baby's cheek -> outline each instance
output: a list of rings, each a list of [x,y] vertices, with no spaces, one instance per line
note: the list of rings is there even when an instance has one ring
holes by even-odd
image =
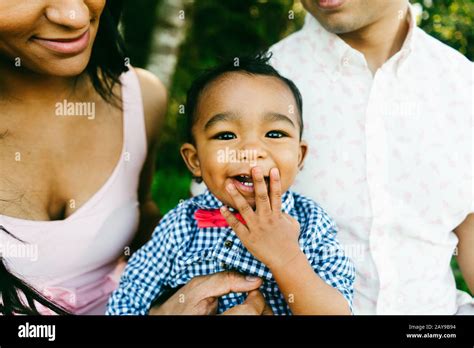
[[[279,152],[276,164],[280,171],[280,174],[283,181],[283,177],[286,176],[290,179],[295,177],[299,169],[298,166],[299,164],[298,151],[290,150],[282,151]]]
[[[294,182],[299,171],[297,166],[292,166],[287,168],[285,168],[287,169],[283,172],[281,174],[282,192],[284,192],[291,188]]]
[[[219,155],[216,151],[211,151],[200,157],[201,161],[201,169],[203,172],[207,172],[214,177],[218,176],[223,175],[226,163]]]
[[[205,157],[204,161],[201,161],[201,170],[203,179],[208,187],[221,190],[224,185],[226,177],[226,163],[221,163],[211,154]]]
[[[294,183],[295,177],[295,176],[297,176],[292,173],[288,173],[288,174],[281,177],[281,188],[282,192],[286,192],[287,190],[291,188],[292,184]]]

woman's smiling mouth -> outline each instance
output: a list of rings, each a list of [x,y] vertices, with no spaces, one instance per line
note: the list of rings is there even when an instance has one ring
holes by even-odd
[[[54,52],[69,55],[74,55],[78,54],[82,52],[89,46],[90,40],[90,30],[88,30],[76,38],[56,38],[58,39],[34,37],[33,36],[32,40],[42,46]]]

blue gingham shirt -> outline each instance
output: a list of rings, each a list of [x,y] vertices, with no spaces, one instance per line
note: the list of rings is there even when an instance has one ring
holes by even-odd
[[[146,315],[152,304],[166,289],[175,288],[185,284],[195,277],[228,270],[234,270],[243,274],[261,277],[264,281],[260,290],[275,314],[292,314],[269,269],[246,249],[230,227],[220,227],[198,228],[194,215],[197,209],[216,209],[222,206],[221,202],[207,190],[205,193],[183,202],[164,216],[155,230],[150,241],[132,255],[121,278],[119,285],[110,298],[106,314],[113,315]],[[336,228],[334,222],[315,202],[301,195],[288,191],[282,197],[282,210],[296,219],[300,224],[299,244],[317,275],[330,285],[338,289],[348,302],[352,311],[353,284],[355,276],[354,266],[336,239]],[[221,313],[243,302],[246,297],[246,293],[230,293],[219,298],[217,313]]]

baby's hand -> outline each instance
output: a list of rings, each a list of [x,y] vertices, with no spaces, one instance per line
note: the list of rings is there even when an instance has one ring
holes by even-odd
[[[227,190],[232,198],[235,206],[245,221],[247,225],[242,224],[226,207],[221,207],[221,213],[247,249],[259,260],[272,270],[286,265],[300,253],[302,252],[299,247],[298,240],[300,229],[299,223],[289,215],[281,211],[282,197],[280,177],[278,169],[274,167],[270,172],[270,197],[268,197],[267,189],[262,171],[259,167],[253,167],[252,172],[255,193],[256,207],[255,212],[245,199],[230,181],[226,186]]]

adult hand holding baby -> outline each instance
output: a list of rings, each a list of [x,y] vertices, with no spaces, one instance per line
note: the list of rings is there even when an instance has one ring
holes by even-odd
[[[300,231],[300,226],[297,220],[281,211],[282,197],[280,176],[278,168],[271,168],[270,173],[270,198],[261,168],[257,166],[252,169],[252,177],[254,185],[256,210],[254,211],[247,201],[230,181],[226,186],[226,188],[234,202],[234,206],[242,216],[247,225],[242,224],[226,207],[221,207],[221,213],[247,249],[259,260],[272,270],[287,265],[301,253],[298,242]]]
[[[260,278],[247,277],[235,272],[226,271],[209,275],[201,276],[193,278],[189,283],[184,286],[164,303],[158,307],[150,308],[149,315],[211,315],[216,313],[218,298],[231,292],[250,292],[243,304],[234,307],[223,313],[223,315],[269,315],[273,314],[270,308],[265,302],[263,295],[258,290],[262,283]]]

